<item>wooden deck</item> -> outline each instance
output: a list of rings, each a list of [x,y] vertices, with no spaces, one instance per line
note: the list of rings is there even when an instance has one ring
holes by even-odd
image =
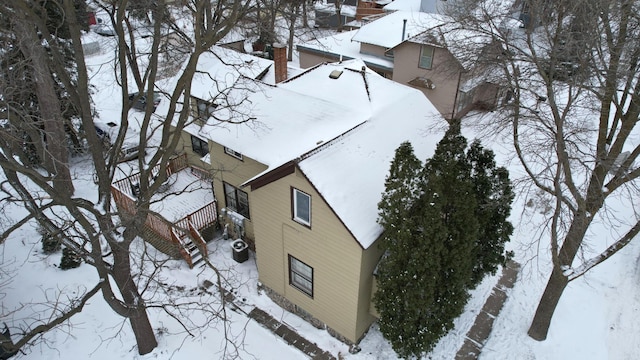
[[[163,193],[158,194],[156,201],[150,208],[151,212],[147,216],[145,223],[145,229],[141,232],[146,240],[159,250],[173,256],[182,256],[191,268],[199,257],[207,257],[206,243],[201,234],[202,230],[216,224],[217,218],[216,203],[212,193],[210,180],[201,175],[206,174],[203,170],[188,166],[185,154],[171,160],[167,168],[167,178],[171,180],[170,188],[162,189]],[[138,211],[132,185],[139,183],[140,174],[136,173],[113,183],[111,188],[113,198],[119,211],[122,216],[135,215]],[[179,214],[184,214],[181,218]]]

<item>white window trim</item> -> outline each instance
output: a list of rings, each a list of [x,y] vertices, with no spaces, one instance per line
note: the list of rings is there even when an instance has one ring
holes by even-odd
[[[433,68],[433,64],[435,52],[435,48],[433,46],[427,45],[421,45],[420,51],[420,55],[418,65],[419,68],[429,70]],[[430,49],[431,51],[430,59],[431,59],[429,66],[427,67],[421,65],[423,57],[427,57],[423,55],[425,49]]]
[[[295,188],[291,188],[293,189],[292,193],[293,199],[293,220],[297,222],[310,227],[311,225],[311,197],[310,195],[299,190]],[[297,194],[299,193],[308,197],[309,201],[308,212],[309,216],[308,220],[298,217],[298,207]]]
[[[313,277],[314,269],[310,266],[300,260],[289,254],[289,281],[290,285],[304,293],[309,296],[313,298],[314,288],[314,281]],[[309,274],[305,274],[306,271]]]
[[[224,150],[225,154],[229,155],[240,160],[243,160],[243,155],[240,153],[230,148],[226,147],[224,147]]]

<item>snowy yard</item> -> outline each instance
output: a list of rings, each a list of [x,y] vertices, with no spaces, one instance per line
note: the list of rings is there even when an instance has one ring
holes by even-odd
[[[25,359],[157,359],[161,360],[238,358],[245,359],[302,359],[304,355],[245,315],[252,307],[258,307],[337,357],[357,360],[396,359],[395,353],[374,325],[358,346],[363,350],[356,354],[348,354],[348,346],[278,306],[259,290],[255,254],[251,253],[248,261],[240,264],[232,259],[231,240],[218,240],[208,243],[210,261],[224,277],[223,286],[234,294],[239,310],[226,306],[227,327],[204,310],[193,309],[182,314],[188,331],[175,319],[156,306],[149,309],[150,320],[160,345],[146,356],[139,356],[129,323],[114,313],[100,296],[94,297],[82,311],[70,321],[43,335],[42,340],[18,357]],[[527,336],[527,330],[548,276],[549,266],[548,240],[536,241],[539,234],[539,208],[528,206],[530,198],[521,193],[514,202],[511,219],[515,230],[508,248],[516,253],[515,258],[522,266],[518,280],[513,288],[482,352],[481,359],[562,359],[566,360],[599,359],[637,359],[640,355],[640,239],[635,239],[620,252],[568,286],[555,313],[547,341],[537,342]],[[41,237],[36,226],[30,222],[0,245],[0,277],[1,321],[16,327],[26,326],[34,321],[48,321],[45,314],[63,293],[80,294],[96,284],[97,276],[92,266],[84,264],[77,269],[65,271],[59,269],[61,252],[46,256],[41,250]],[[136,239],[134,261],[139,266],[151,266],[151,260],[162,262],[163,266],[157,273],[157,282],[144,293],[156,304],[164,299],[157,287],[161,285],[176,299],[215,306],[220,301],[213,287],[206,288],[207,282],[216,283],[216,273],[208,267],[189,269],[184,260],[172,260]],[[103,49],[112,46],[111,39],[99,38],[103,52],[87,59],[95,89],[95,102],[105,108],[98,113],[103,120],[118,116],[121,106],[116,83],[103,75],[113,75],[111,61],[114,54]],[[474,291],[464,313],[455,321],[455,328],[441,340],[427,358],[442,360],[453,358],[499,275],[486,278]],[[97,202],[91,164],[85,156],[72,159],[71,169],[78,195]],[[509,167],[512,179],[519,178],[523,172],[511,156],[512,150],[508,140],[483,136],[483,145],[496,151],[499,164]],[[211,189],[196,187],[186,197],[185,206],[191,206],[193,198],[206,200],[212,197]],[[1,204],[4,215],[15,221],[27,212],[17,204]],[[155,209],[171,218],[181,218],[183,207],[175,208],[164,201]],[[197,183],[186,175],[175,179],[178,186]],[[227,337],[234,339],[235,348],[225,341],[225,329]],[[613,231],[602,227],[594,231]],[[633,211],[623,207],[617,211]]]
[[[569,286],[559,305],[548,339],[537,343],[525,334],[546,279],[546,250],[544,244],[528,246],[537,231],[531,219],[535,210],[527,207],[525,198],[519,197],[514,204],[513,221],[516,228],[510,247],[516,251],[516,259],[524,265],[521,274],[494,326],[493,332],[484,348],[481,359],[635,359],[640,350],[640,267],[638,262],[640,247],[636,240],[618,254]],[[129,324],[115,314],[98,295],[70,322],[46,334],[43,342],[28,350],[24,359],[102,359],[123,358],[191,359],[200,356],[220,359],[225,343],[222,323],[210,321],[206,314],[195,311],[187,315],[191,323],[203,327],[189,335],[175,320],[157,309],[150,309],[151,322],[158,336],[159,347],[147,356],[138,356]],[[41,253],[40,237],[35,227],[27,226],[7,240],[0,249],[3,265],[3,319],[31,319],[35,314],[21,304],[42,303],[38,308],[48,308],[61,291],[82,292],[96,280],[94,270],[86,264],[75,270],[63,271],[58,268],[60,253],[47,256]],[[354,355],[348,354],[348,347],[331,337],[326,331],[316,329],[306,322],[275,305],[267,296],[258,292],[254,253],[245,264],[233,262],[229,239],[209,242],[210,260],[221,272],[226,280],[224,286],[236,295],[236,303],[246,312],[256,305],[280,321],[296,329],[300,334],[336,356],[340,353],[347,359],[392,359],[396,356],[374,325],[359,345],[363,351]],[[245,359],[300,359],[304,355],[241,313],[229,309],[229,332],[239,342],[238,357]],[[209,268],[189,269],[183,260],[168,260],[157,278],[183,299],[216,302],[218,297],[201,294],[205,280],[215,282],[215,273]],[[495,282],[497,277],[489,277],[476,289],[463,315],[456,320],[454,329],[441,340],[429,357],[433,359],[450,359],[461,345],[467,332]],[[73,165],[81,195],[91,197],[93,185],[88,160],[77,157]],[[147,258],[166,260],[165,256],[145,247],[141,240],[135,243],[138,254],[147,251]],[[18,216],[25,210],[13,207],[5,210]],[[513,165],[512,175],[519,171]]]

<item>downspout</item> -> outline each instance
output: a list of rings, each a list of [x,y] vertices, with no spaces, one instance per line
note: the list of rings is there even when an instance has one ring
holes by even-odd
[[[454,100],[452,111],[452,114],[451,121],[453,121],[455,117],[456,113],[456,109],[457,105],[458,97],[460,86],[462,71],[459,71],[459,73]]]

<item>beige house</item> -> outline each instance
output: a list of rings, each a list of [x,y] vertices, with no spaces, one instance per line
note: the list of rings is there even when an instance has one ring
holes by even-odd
[[[460,45],[469,40],[470,34],[451,29],[453,25],[451,20],[446,16],[433,13],[402,11],[396,11],[363,25],[360,29],[297,45],[301,67],[306,68],[323,62],[357,58],[362,59],[368,67],[385,77],[421,90],[446,119],[459,118],[472,109],[491,109],[497,101],[499,87],[489,82],[479,81],[477,65],[474,60],[479,55],[466,53]]]
[[[192,163],[207,169],[212,177],[219,213],[232,231],[232,236],[247,239],[254,244],[261,288],[277,303],[348,343],[357,343],[376,319],[371,300],[374,283],[374,269],[382,254],[377,242],[382,230],[377,221],[377,206],[384,188],[384,181],[396,148],[404,141],[412,141],[417,155],[424,158],[430,155],[441,135],[430,135],[430,125],[446,122],[421,92],[385,79],[366,67],[362,61],[347,61],[342,63],[320,65],[273,86],[244,76],[236,77],[234,89],[225,94],[224,98],[234,103],[233,111],[219,105],[211,110],[211,117],[201,116],[195,108],[196,119],[182,133],[183,149]],[[211,88],[193,88],[192,94],[206,94]]]

